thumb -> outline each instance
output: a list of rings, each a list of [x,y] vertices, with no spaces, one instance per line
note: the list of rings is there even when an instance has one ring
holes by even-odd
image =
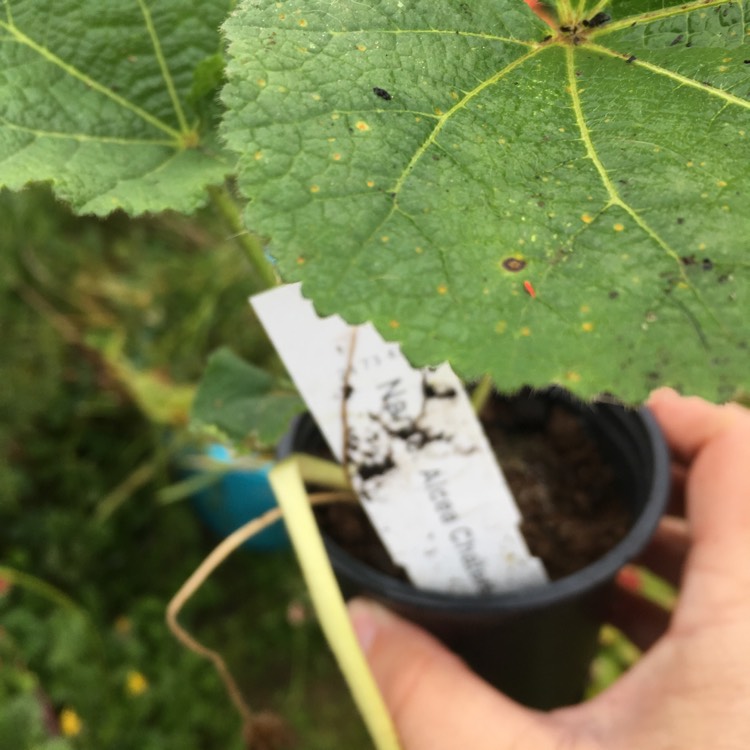
[[[404,750],[454,750],[458,747],[470,747],[474,750],[502,750],[506,748],[525,747],[541,750],[551,746],[550,729],[544,716],[522,707],[496,691],[471,672],[460,660],[426,632],[369,601],[357,599],[349,603],[349,612],[356,633],[395,725]]]

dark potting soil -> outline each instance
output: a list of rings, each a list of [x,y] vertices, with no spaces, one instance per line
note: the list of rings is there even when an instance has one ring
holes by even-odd
[[[488,403],[481,417],[487,434],[523,517],[521,529],[532,554],[541,558],[552,580],[564,577],[594,562],[624,537],[631,525],[631,518],[624,501],[617,489],[614,473],[604,461],[595,443],[587,434],[575,414],[561,405],[548,406],[544,403],[497,399]],[[317,507],[315,512],[322,530],[352,555],[383,572],[407,580],[403,570],[394,565],[367,517],[358,504],[341,503]]]

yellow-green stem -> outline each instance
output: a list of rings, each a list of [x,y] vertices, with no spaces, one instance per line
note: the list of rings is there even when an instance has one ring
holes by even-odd
[[[213,205],[227,223],[253,269],[261,288],[266,289],[277,286],[280,281],[272,265],[266,257],[262,244],[258,237],[248,231],[244,225],[239,207],[226,187],[211,187],[209,192]]]
[[[484,375],[480,381],[477,384],[471,395],[471,399],[472,405],[476,414],[480,414],[493,391],[493,382],[489,375]]]

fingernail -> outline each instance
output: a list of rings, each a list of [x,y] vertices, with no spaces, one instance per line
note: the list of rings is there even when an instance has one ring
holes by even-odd
[[[366,655],[369,651],[377,633],[390,618],[389,613],[381,606],[371,601],[357,597],[348,603],[349,614],[358,642]]]
[[[632,592],[639,592],[643,586],[642,578],[640,572],[633,566],[627,565],[620,570],[617,575],[617,583],[623,588]]]

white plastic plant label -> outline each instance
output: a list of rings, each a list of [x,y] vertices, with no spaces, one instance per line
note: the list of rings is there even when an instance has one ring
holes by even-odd
[[[345,462],[363,507],[393,559],[419,588],[461,594],[500,592],[538,585],[548,580],[541,561],[530,555],[519,529],[520,514],[460,381],[446,363],[437,368],[413,369],[396,344],[385,342],[372,325],[349,326],[338,315],[320,319],[296,283],[253,296],[254,308],[337,459]]]

